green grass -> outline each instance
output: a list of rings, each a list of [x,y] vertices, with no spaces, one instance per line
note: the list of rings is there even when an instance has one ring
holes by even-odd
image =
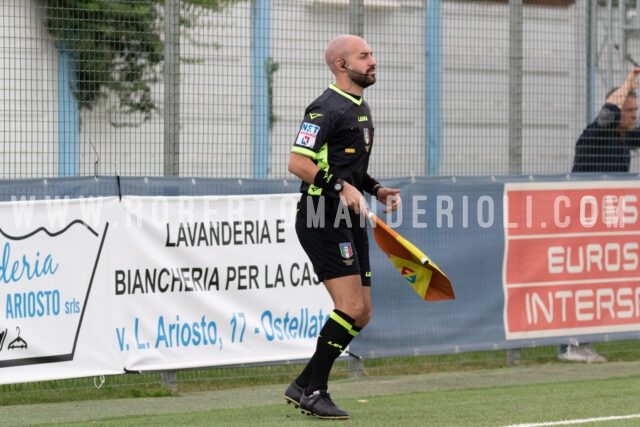
[[[620,371],[612,377],[600,378],[602,366],[541,365],[469,372],[339,380],[334,383],[336,391],[334,395],[339,404],[350,412],[352,418],[344,425],[355,426],[505,426],[523,423],[539,423],[555,421],[640,414],[640,403],[637,398],[637,391],[640,384],[640,362],[613,362],[608,368],[609,372]],[[154,401],[163,400],[159,406],[136,414],[130,402],[119,410],[112,410],[117,416],[102,416],[100,405],[77,410],[86,413],[80,415],[81,420],[68,420],[37,425],[152,426],[186,425],[195,426],[217,425],[222,426],[272,426],[315,425],[324,421],[303,415],[282,399],[282,385],[233,390],[217,393],[205,393],[211,402],[202,402],[198,411],[188,397],[175,396],[140,401],[138,413]],[[613,420],[580,424],[590,426],[624,426],[639,425],[640,418],[625,420]],[[4,421],[11,421],[10,415],[0,412]],[[557,375],[565,369],[570,375],[564,377]],[[520,373],[523,377],[518,381],[511,377]],[[629,376],[619,372],[632,369]],[[40,407],[40,411],[48,411],[49,407]],[[115,402],[109,402],[110,407],[117,406]],[[10,422],[5,425],[20,425]]]
[[[100,378],[83,378],[8,385],[0,385],[0,406],[36,403],[49,403],[88,400],[168,396],[173,392],[162,383],[161,373],[148,374],[126,374],[107,377],[100,388],[95,387],[100,384]],[[364,360],[364,374],[368,376],[386,376],[468,371],[482,369],[493,369],[507,367],[505,350],[436,355],[372,359]],[[302,369],[303,364],[281,364],[269,366],[257,366],[186,370],[178,372],[178,391],[183,392],[222,390],[234,388],[287,383]],[[640,340],[594,343],[594,348],[610,361],[629,361],[640,360]],[[535,348],[522,348],[521,353],[520,365],[525,366],[552,363],[564,363],[557,360],[557,346],[544,346]],[[349,374],[346,361],[338,361],[333,369],[331,380],[348,378]]]
[[[364,376],[349,379],[347,361],[336,363],[330,383],[330,390],[337,402],[352,414],[349,426],[411,426],[415,425],[458,426],[493,426],[617,415],[640,414],[640,400],[636,397],[640,384],[640,340],[594,343],[595,349],[610,361],[603,364],[568,363],[556,360],[557,346],[522,349],[520,365],[507,368],[506,351],[471,352],[459,354],[364,360]],[[2,425],[214,425],[282,426],[321,422],[311,417],[305,417],[281,399],[285,386],[302,368],[301,363],[270,366],[239,367],[178,372],[178,392],[174,393],[163,385],[160,373],[108,376],[100,389],[94,386],[94,378],[53,381],[0,386],[0,418]],[[601,426],[640,425],[640,418],[583,424]]]

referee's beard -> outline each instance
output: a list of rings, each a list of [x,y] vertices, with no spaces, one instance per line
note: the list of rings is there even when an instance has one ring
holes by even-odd
[[[361,74],[351,73],[351,80],[356,84],[364,89],[372,85],[376,82],[376,78],[375,74]],[[375,70],[370,71],[375,73]]]

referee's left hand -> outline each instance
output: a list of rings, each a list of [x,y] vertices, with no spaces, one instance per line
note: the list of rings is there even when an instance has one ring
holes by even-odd
[[[377,193],[377,200],[385,205],[383,212],[386,213],[395,211],[401,203],[400,193],[400,189],[381,187]]]

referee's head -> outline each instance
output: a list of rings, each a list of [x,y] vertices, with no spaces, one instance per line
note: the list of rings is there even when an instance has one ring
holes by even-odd
[[[357,36],[353,35],[344,34],[336,37],[329,42],[325,52],[325,61],[331,71],[336,77],[336,83],[339,88],[357,95],[362,95],[362,90],[376,82],[376,63],[371,49],[365,40]]]

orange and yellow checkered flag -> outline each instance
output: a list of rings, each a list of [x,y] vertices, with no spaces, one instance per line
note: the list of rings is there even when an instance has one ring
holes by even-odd
[[[410,242],[392,229],[373,213],[369,211],[367,215],[372,222],[375,241],[380,248],[389,258],[396,268],[424,301],[438,301],[456,298],[451,283],[447,276],[423,252]]]

